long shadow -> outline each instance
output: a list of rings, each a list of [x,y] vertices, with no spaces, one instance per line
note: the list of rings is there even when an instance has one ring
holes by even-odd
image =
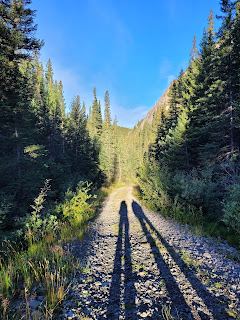
[[[170,297],[175,299],[174,300],[175,304],[180,305],[183,310],[190,315],[191,311],[185,300],[183,295],[180,290],[177,283],[171,273],[169,269],[169,267],[165,262],[157,246],[155,241],[151,235],[148,231],[145,221],[145,217],[141,208],[136,202],[133,202],[132,205],[133,211],[136,216],[138,219],[141,225],[142,229],[146,236],[151,248],[151,252],[153,255],[161,276],[165,281],[166,288],[168,292]],[[153,318],[157,317],[157,320],[160,315],[158,310],[154,315],[152,315]]]
[[[174,297],[175,308],[177,304],[182,309],[183,306],[182,303],[186,304],[180,291],[168,267],[161,256],[159,251],[153,238],[148,231],[147,224],[156,235],[168,251],[171,256],[182,272],[188,280],[192,287],[196,291],[198,295],[203,301],[216,320],[225,320],[229,318],[227,315],[217,310],[219,305],[219,303],[212,294],[208,292],[206,288],[193,272],[191,272],[186,264],[181,258],[175,251],[173,247],[167,242],[155,228],[147,217],[144,213],[140,205],[133,200],[132,205],[133,211],[140,223],[149,243],[150,243],[154,255],[156,262],[163,277],[167,279],[166,286],[170,296]],[[201,319],[211,319],[207,315],[200,311],[198,314]]]
[[[118,231],[119,231],[117,240],[113,272],[112,276],[112,280],[110,288],[108,305],[107,310],[107,319],[119,319],[121,311],[120,309],[121,305],[121,275],[124,274],[124,291],[123,298],[125,318],[131,320],[137,319],[137,314],[136,307],[135,303],[136,291],[134,284],[134,276],[132,267],[131,254],[131,249],[129,235],[129,224],[127,210],[127,206],[125,202],[126,201],[122,201],[119,212],[120,216],[119,225]]]

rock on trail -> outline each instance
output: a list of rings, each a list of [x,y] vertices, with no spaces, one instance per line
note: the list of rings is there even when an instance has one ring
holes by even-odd
[[[132,187],[124,187],[115,191],[107,198],[99,215],[90,225],[90,231],[85,239],[81,242],[75,242],[70,245],[71,251],[81,262],[84,267],[83,272],[75,275],[71,282],[69,293],[63,304],[63,311],[59,318],[64,319],[180,319],[186,320],[191,319],[213,319],[217,320],[240,319],[240,264],[228,259],[227,255],[238,255],[237,251],[224,243],[220,243],[215,240],[193,235],[190,228],[166,219],[159,214],[143,207],[132,195]]]

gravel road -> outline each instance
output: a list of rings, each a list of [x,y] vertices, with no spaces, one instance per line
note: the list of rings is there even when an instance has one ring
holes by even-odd
[[[132,187],[124,187],[115,191],[107,198],[99,215],[91,224],[87,237],[81,242],[75,242],[70,245],[72,253],[78,258],[84,266],[83,272],[74,275],[67,299],[63,303],[63,313],[58,318],[65,319],[166,319],[184,319],[213,319],[217,320],[240,319],[240,264],[228,258],[231,257],[239,257],[239,252],[225,243],[221,243],[215,240],[194,235],[189,227],[180,225],[163,217],[158,213],[146,209],[132,195]]]

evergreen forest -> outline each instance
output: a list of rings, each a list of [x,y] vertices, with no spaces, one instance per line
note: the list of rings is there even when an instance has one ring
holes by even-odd
[[[34,20],[36,12],[28,7],[32,0],[0,0],[0,7],[0,225],[1,256],[0,263],[0,296],[5,302],[11,300],[18,290],[31,287],[37,274],[42,279],[37,264],[44,256],[46,274],[51,271],[45,260],[61,268],[64,264],[64,258],[48,249],[49,245],[74,238],[82,238],[89,220],[93,218],[101,205],[107,189],[116,184],[137,184],[138,195],[147,207],[160,212],[167,217],[195,226],[197,232],[202,232],[225,239],[239,249],[240,241],[240,1],[220,0],[221,16],[216,17],[211,9],[199,46],[194,36],[187,70],[180,70],[179,77],[173,81],[153,110],[151,119],[145,118],[132,129],[118,126],[117,118],[111,113],[111,95],[106,87],[104,102],[97,98],[97,87],[93,88],[92,105],[87,107],[80,93],[74,96],[70,106],[66,106],[64,98],[64,79],[55,79],[51,59],[45,66],[40,60],[40,51],[45,42],[35,37],[36,27]],[[55,293],[56,300],[49,294],[46,319],[50,319],[62,298]],[[8,304],[1,303],[1,316],[6,319]],[[63,272],[71,273],[73,261],[63,268]],[[217,31],[214,23],[215,19],[221,20],[221,27]]]
[[[231,240],[239,243],[240,225],[239,149],[240,145],[240,78],[239,49],[240,5],[239,1],[221,1],[221,8],[222,16],[216,18],[222,21],[219,31],[214,28],[214,15],[211,9],[200,45],[197,50],[196,38],[193,39],[188,68],[180,71],[178,79],[174,80],[156,106],[151,122],[144,120],[138,123],[129,135],[128,140],[130,153],[129,170],[136,173],[138,184],[143,198],[149,206],[181,221],[192,224],[203,225],[211,232],[218,234],[223,234]]]

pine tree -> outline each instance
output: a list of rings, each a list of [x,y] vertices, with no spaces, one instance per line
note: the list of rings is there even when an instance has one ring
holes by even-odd
[[[105,99],[104,97],[105,104],[104,117],[104,121],[107,126],[110,126],[111,122],[110,106],[110,102],[108,89],[105,94]]]
[[[163,163],[168,167],[170,171],[183,170],[189,170],[189,159],[186,134],[187,128],[189,122],[188,117],[186,110],[184,110],[178,117],[178,121],[176,127],[170,129],[166,138],[164,142],[163,149],[163,153],[161,163]]]
[[[239,152],[240,144],[240,54],[239,56],[240,48],[240,41],[239,43],[240,35],[240,1],[238,0],[235,4],[235,15],[233,23],[232,34],[232,39],[233,43],[232,50],[232,70],[233,68],[232,76],[232,80],[233,102],[233,120],[232,125],[234,129],[234,153]]]
[[[27,6],[31,4],[30,0],[24,1],[7,0],[1,1],[0,8],[0,31],[1,35],[0,66],[1,71],[0,76],[0,105],[1,109],[0,132],[3,147],[0,156],[2,157],[3,171],[1,175],[2,179],[2,186],[9,188],[12,186],[12,192],[16,198],[18,207],[23,195],[22,175],[24,156],[24,149],[31,138],[31,133],[34,120],[31,108],[31,90],[29,90],[29,79],[21,70],[21,63],[30,59],[34,51],[39,51],[43,43],[35,38],[34,34],[36,27],[33,23],[35,12]],[[9,169],[11,172],[12,182],[9,181]],[[16,212],[20,209],[16,207]],[[7,163],[11,163],[10,167]]]
[[[109,182],[112,180],[113,170],[113,128],[111,122],[110,103],[109,94],[106,90],[104,102],[105,101],[104,117],[104,121],[102,127],[101,144],[100,163],[103,171],[106,175]]]
[[[79,141],[82,133],[81,131],[81,127],[80,123],[81,119],[80,110],[80,98],[81,97],[77,96],[73,99],[71,106],[70,118],[70,122],[69,133],[73,150],[73,155],[75,171],[77,171],[78,163],[78,155]]]
[[[48,140],[48,150],[50,159],[54,159],[56,156],[56,145],[57,123],[57,111],[56,90],[55,86],[53,82],[53,72],[51,60],[49,59],[47,63],[47,69],[45,75],[45,85],[46,91],[45,100],[45,104],[49,118],[48,120],[49,122],[49,134],[47,138]]]
[[[173,80],[173,82],[170,88],[169,95],[170,99],[169,103],[170,111],[169,109],[170,117],[172,122],[176,122],[178,114],[177,109],[178,102],[177,99],[177,81],[175,80]]]
[[[191,61],[195,61],[195,60],[198,56],[198,51],[196,43],[196,37],[195,34],[192,42],[191,54],[190,55]]]
[[[91,118],[92,132],[92,136],[98,138],[101,136],[102,126],[102,122],[101,107],[98,102],[97,100],[96,93],[96,89],[95,86],[93,92],[94,98],[92,106]]]
[[[84,119],[87,120],[86,111],[85,101],[83,101],[83,104],[81,112],[83,116]]]
[[[211,9],[208,21],[208,27],[206,31],[204,30],[203,38],[200,45],[200,56],[195,64],[197,71],[195,74],[195,81],[194,92],[192,92],[192,104],[190,118],[190,126],[188,132],[189,148],[191,156],[189,161],[194,165],[201,163],[204,165],[207,163],[212,164],[212,159],[216,157],[216,153],[221,148],[219,144],[221,138],[217,139],[211,134],[216,134],[219,116],[220,113],[216,104],[216,98],[218,94],[219,86],[219,82],[216,78],[217,56],[217,48],[214,40],[215,36],[215,32],[213,16],[213,12]],[[213,93],[215,98],[213,100]]]

